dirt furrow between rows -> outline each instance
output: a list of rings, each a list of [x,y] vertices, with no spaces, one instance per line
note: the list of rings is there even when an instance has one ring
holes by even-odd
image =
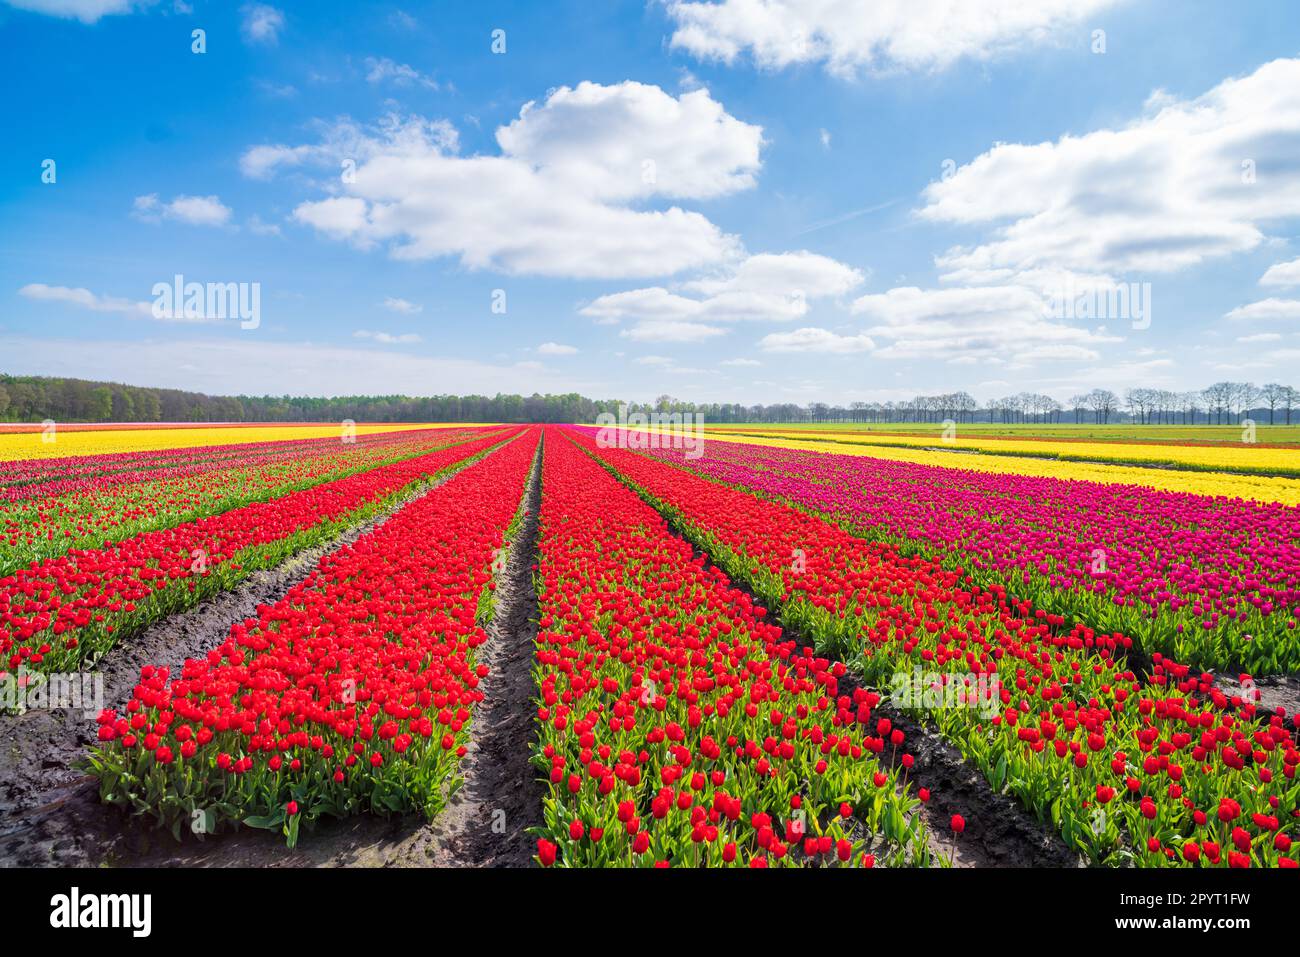
[[[531,863],[535,845],[527,829],[541,824],[544,790],[529,760],[535,715],[533,664],[539,614],[533,575],[538,553],[538,525],[541,497],[543,437],[525,493],[523,522],[510,545],[506,564],[495,589],[495,613],[488,629],[488,641],[477,650],[477,660],[491,669],[483,684],[485,697],[475,708],[467,751],[460,767],[464,783],[433,824],[433,850],[428,862],[435,866],[522,867]]]
[[[0,866],[69,866],[167,864],[194,866],[223,865],[274,866],[340,863],[372,842],[382,843],[393,822],[334,822],[314,833],[308,850],[286,851],[281,837],[262,831],[244,830],[225,836],[177,843],[170,833],[159,831],[100,803],[96,783],[77,766],[97,739],[96,710],[88,708],[38,708],[0,718]],[[423,497],[482,458],[477,458],[402,496],[378,515],[321,544],[303,550],[276,568],[258,571],[236,587],[156,623],[107,651],[94,670],[94,680],[102,691],[102,707],[122,709],[130,699],[144,665],[160,665],[177,672],[188,658],[201,657],[225,641],[233,623],[257,615],[258,606],[277,602],[311,573],[322,557],[347,546],[376,529],[409,503]],[[325,831],[332,832],[324,841],[317,839]]]
[[[919,810],[930,833],[935,856],[952,860],[955,867],[1080,867],[1080,857],[1067,847],[1055,830],[1041,822],[1010,795],[994,791],[984,776],[961,755],[960,751],[932,729],[889,704],[888,692],[879,692],[882,701],[873,709],[875,719],[886,718],[905,735],[905,745],[891,756],[897,764],[906,752],[912,754],[915,763],[906,776],[915,789],[926,788],[932,797]],[[712,557],[692,541],[675,515],[662,512],[672,533],[691,545],[696,555],[712,563]],[[839,693],[852,695],[854,689],[865,687],[851,670],[840,681]],[[657,504],[605,462],[596,460],[655,509]],[[813,642],[783,621],[782,630],[800,647],[811,646]],[[758,605],[768,605],[743,581],[727,576],[733,587],[749,595]],[[959,814],[966,820],[966,829],[953,845],[951,826],[952,816]],[[881,763],[890,763],[891,753],[880,754]]]

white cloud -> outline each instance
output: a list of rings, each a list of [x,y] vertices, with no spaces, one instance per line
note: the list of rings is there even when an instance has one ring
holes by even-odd
[[[719,364],[725,367],[758,367],[763,364],[757,360],[745,358],[734,358],[725,360]]]
[[[71,305],[97,312],[116,313],[140,317],[148,317],[152,315],[150,302],[133,301],[117,297],[99,295],[83,287],[52,286],[41,283],[32,283],[19,288],[19,294],[34,301],[53,302]]]
[[[876,351],[876,357],[951,361],[965,357],[1012,360],[1023,363],[1044,360],[1096,360],[1096,346],[1118,340],[1102,333],[1051,321],[1048,301],[1041,292],[1019,285],[936,289],[898,287],[883,293],[863,296],[854,302],[853,311],[877,322],[865,332],[890,343]]]
[[[633,361],[637,364],[653,366],[670,366],[674,361],[669,357],[658,355],[646,355],[637,358]]]
[[[771,352],[811,353],[837,353],[846,354],[872,351],[875,347],[873,340],[864,334],[846,336],[837,334],[829,330],[813,327],[805,327],[786,333],[771,333],[758,342],[761,349]]]
[[[1269,298],[1231,309],[1224,317],[1230,321],[1270,321],[1300,319],[1300,300]]]
[[[419,26],[419,21],[404,10],[398,9],[393,12],[388,18],[389,24],[395,28],[405,31],[411,31],[416,30]]]
[[[819,137],[822,148],[830,150],[832,139],[830,132],[824,128],[819,130]]]
[[[247,177],[255,179],[269,179],[281,166],[296,166],[303,162],[311,152],[310,148],[304,147],[291,148],[283,145],[259,145],[246,150],[240,157],[241,172]]]
[[[216,321],[204,318],[195,318],[180,316],[154,316],[152,302],[130,300],[118,297],[97,294],[83,287],[52,286],[41,283],[31,283],[19,289],[19,295],[37,302],[50,302],[73,306],[95,312],[119,314],[134,318],[156,319],[160,321],[192,324]]]
[[[549,356],[565,356],[577,354],[579,350],[574,346],[553,342],[546,342],[537,347],[538,354]]]
[[[383,307],[395,312],[406,314],[415,314],[423,311],[423,306],[398,297],[385,297],[382,303]]]
[[[354,338],[371,340],[383,344],[408,344],[421,342],[422,338],[416,333],[391,334],[387,332],[366,330],[362,329],[353,333]]]
[[[674,294],[662,287],[650,287],[601,296],[580,310],[580,314],[590,317],[602,324],[613,324],[621,321],[623,317],[633,317],[640,320],[653,321],[693,318],[700,313],[700,301]]]
[[[467,269],[489,268],[511,273],[593,278],[658,276],[721,264],[740,255],[740,244],[699,213],[677,207],[646,208],[656,200],[714,197],[752,186],[759,163],[761,128],[734,119],[704,89],[674,97],[656,87],[630,82],[609,86],[586,83],[553,91],[542,104],[528,103],[514,122],[497,130],[500,155],[459,157],[449,124],[389,117],[375,130],[361,130],[347,120],[326,132],[323,143],[311,147],[261,146],[246,151],[240,162],[246,176],[268,179],[279,167],[356,157],[356,181],[327,183],[328,197],[299,204],[294,217],[336,238],[344,238],[362,248],[384,243],[394,258],[420,260],[456,255]]]
[[[1273,264],[1259,280],[1260,285],[1289,287],[1300,286],[1300,258],[1288,262]]]
[[[550,180],[571,191],[615,201],[659,196],[680,199],[710,198],[752,188],[761,162],[762,128],[735,119],[703,89],[672,96],[656,86],[629,81],[609,86],[588,82],[555,90],[542,105],[526,103],[516,120],[497,130],[496,137],[504,155],[516,157],[541,169]]]
[[[1250,335],[1237,337],[1236,342],[1243,344],[1249,344],[1280,341],[1283,337],[1277,333],[1261,333]]]
[[[396,62],[386,57],[379,58],[365,57],[366,81],[372,84],[388,82],[400,87],[418,85],[436,91],[439,87],[437,82],[409,65]]]
[[[1090,34],[1079,29],[1087,17],[1114,4],[1115,0],[843,0],[722,0],[718,3],[666,0],[669,17],[676,22],[671,44],[698,57],[731,63],[746,53],[762,68],[778,69],[797,64],[823,62],[833,74],[850,75],[863,71],[940,70],[963,58],[986,60],[1027,46],[1065,37],[1072,30],[1077,43],[1085,42]]]
[[[1062,400],[1072,395],[1090,391],[1095,388],[1109,388],[1121,393],[1137,384],[1153,388],[1174,388],[1178,383],[1171,373],[1178,365],[1168,358],[1157,358],[1143,361],[1111,360],[1092,365],[1080,365],[1063,368],[1061,374],[1049,378],[984,381],[977,386],[986,393],[1023,390],[1046,391]]]
[[[354,238],[358,246],[367,248],[374,243],[364,232],[368,224],[367,214],[368,209],[364,200],[354,197],[333,197],[319,202],[301,204],[294,212],[294,218],[336,239]]]
[[[842,295],[860,285],[863,280],[862,273],[833,259],[806,251],[775,254],[758,254],[750,256],[724,275],[697,279],[683,284],[683,289],[704,295],[710,316],[742,319],[753,318],[784,318],[802,316],[807,308],[794,311],[790,316],[785,315],[791,299],[806,304],[806,300]],[[774,308],[767,308],[769,299]]]
[[[427,121],[415,116],[403,118],[396,114],[388,114],[371,130],[345,117],[330,123],[319,121],[309,124],[321,138],[317,143],[292,146],[281,144],[260,144],[246,149],[239,159],[242,175],[252,179],[269,180],[283,169],[310,164],[323,167],[331,166],[329,187],[334,188],[342,174],[344,161],[350,161],[352,167],[390,151],[418,151],[430,143],[439,151],[451,153],[458,149],[459,141],[457,130],[446,120]]]
[[[637,341],[667,343],[693,343],[708,340],[725,334],[726,330],[720,327],[677,321],[649,321],[640,323],[632,329],[621,331],[620,336]]]
[[[1152,97],[1145,115],[1125,126],[1033,145],[1001,143],[927,189],[921,216],[932,221],[989,227],[992,233],[979,245],[951,249],[937,260],[950,279],[977,276],[989,279],[1032,270],[1066,270],[1105,275],[1135,271],[1166,272],[1254,248],[1264,240],[1264,226],[1300,215],[1300,167],[1293,160],[1300,143],[1300,60],[1276,60],[1241,78],[1226,80],[1197,99],[1183,100],[1165,94]]]
[[[253,3],[244,5],[240,11],[242,16],[241,30],[247,42],[274,46],[278,41],[279,35],[285,24],[284,14],[279,9],[265,4]]]
[[[267,235],[281,236],[281,231],[280,226],[276,224],[263,221],[258,215],[254,214],[247,221],[247,226],[250,231],[256,235]]]
[[[19,9],[69,19],[76,19],[88,24],[93,24],[106,15],[127,14],[151,5],[157,0],[5,0],[9,5]]]
[[[755,254],[717,275],[683,282],[673,291],[663,287],[651,287],[600,296],[581,309],[579,313],[606,324],[629,319],[643,325],[681,324],[746,321],[790,321],[804,317],[809,310],[809,300],[843,295],[862,283],[862,273],[835,260],[805,251],[776,254]]]
[[[163,203],[155,193],[136,197],[133,204],[133,216],[147,222],[158,222],[163,219],[174,220],[193,225],[214,226],[224,226],[231,220],[232,210],[223,204],[217,195],[201,196],[179,195],[169,202]]]

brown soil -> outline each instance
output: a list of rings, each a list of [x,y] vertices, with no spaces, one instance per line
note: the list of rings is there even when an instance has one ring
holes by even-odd
[[[295,851],[286,849],[281,835],[249,829],[201,840],[187,834],[183,841],[99,802],[96,781],[77,767],[95,742],[96,722],[79,710],[34,710],[0,719],[0,866],[376,866],[431,863],[437,843],[432,829],[422,819],[369,817],[326,822],[303,834]],[[303,552],[277,568],[256,573],[238,587],[154,625],[104,654],[96,673],[103,677],[105,706],[120,708],[129,700],[143,665],[160,664],[178,670],[187,658],[201,656],[224,641],[233,622],[256,615],[258,605],[276,602],[309,574],[322,556],[348,544],[380,525],[406,503],[427,493],[451,476],[442,479],[394,504],[387,512],[323,544]],[[521,669],[530,689],[532,644],[527,627],[531,579],[521,594],[517,583],[527,574],[535,547],[537,471],[530,480],[530,520],[511,554],[502,591],[507,593],[482,652],[495,673],[501,667],[511,688],[502,695],[520,698],[525,711],[532,695],[516,693]],[[522,829],[531,823],[519,806],[530,802],[540,810],[540,800],[530,795],[527,776],[502,803],[517,840],[497,853],[508,858],[524,840]],[[514,732],[526,769],[525,733]],[[499,698],[488,685],[489,702]]]
[[[948,859],[955,849],[954,867],[1032,867],[1069,868],[1082,866],[1082,859],[1064,843],[1055,830],[1039,821],[1010,795],[994,792],[985,777],[961,756],[960,752],[936,733],[883,703],[874,709],[877,716],[886,717],[905,734],[905,749],[916,761],[908,776],[915,789],[927,787],[932,799],[921,808],[936,856]],[[966,823],[964,832],[953,841],[951,817],[960,813]]]
[[[495,591],[496,606],[487,641],[478,651],[478,659],[492,669],[484,684],[486,698],[476,706],[467,753],[461,765],[464,784],[434,823],[430,859],[435,866],[529,866],[535,848],[528,829],[542,825],[542,803],[545,791],[529,761],[535,711],[535,687],[532,669],[539,614],[532,573],[537,559],[538,516],[541,499],[541,446],[525,492],[525,519],[510,547],[507,564]]]
[[[1257,718],[1264,713],[1275,713],[1279,708],[1283,709],[1287,722],[1294,728],[1300,728],[1300,675],[1278,675],[1253,678],[1254,684],[1259,696],[1257,706]],[[1222,692],[1230,698],[1243,695],[1243,689],[1237,680],[1227,676],[1219,676],[1216,685]]]

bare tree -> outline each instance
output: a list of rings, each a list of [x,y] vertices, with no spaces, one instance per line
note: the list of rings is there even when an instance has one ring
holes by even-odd
[[[1080,424],[1087,404],[1087,395],[1082,393],[1074,395],[1070,398],[1069,403],[1070,407],[1074,414],[1076,424]]]
[[[1087,396],[1088,405],[1094,412],[1096,423],[1107,424],[1119,405],[1119,398],[1113,391],[1101,389],[1094,389]]]
[[[1230,403],[1238,415],[1248,413],[1256,402],[1260,400],[1260,390],[1252,383],[1234,383]]]
[[[1223,424],[1224,414],[1231,415],[1231,406],[1236,387],[1235,383],[1223,381],[1211,385],[1202,390],[1202,397],[1207,407],[1207,413],[1212,413],[1215,418],[1215,424]]]
[[[1285,401],[1288,387],[1277,383],[1266,383],[1259,391],[1261,399],[1265,402],[1269,410],[1269,425],[1275,424],[1275,417],[1277,406]]]

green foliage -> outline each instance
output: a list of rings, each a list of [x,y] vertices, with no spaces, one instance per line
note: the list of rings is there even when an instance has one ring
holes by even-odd
[[[603,411],[617,412],[617,400],[593,400],[577,394],[469,396],[445,395],[414,397],[400,395],[330,397],[258,396],[215,396],[172,389],[141,387],[76,379],[0,374],[0,421],[33,422],[51,419],[61,422],[310,422],[352,420],[360,422],[591,422]]]

